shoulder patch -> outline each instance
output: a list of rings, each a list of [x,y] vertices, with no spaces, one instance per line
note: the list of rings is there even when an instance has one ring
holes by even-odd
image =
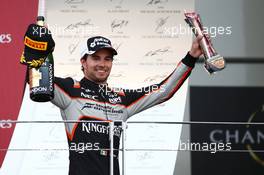
[[[74,83],[73,87],[76,88],[80,88],[81,86],[80,87],[80,82],[76,80],[73,79]]]

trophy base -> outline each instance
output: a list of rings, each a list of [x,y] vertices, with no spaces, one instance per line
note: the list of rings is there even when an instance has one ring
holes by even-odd
[[[216,55],[210,58],[205,61],[205,65],[204,66],[208,73],[211,74],[216,72],[219,71],[223,70],[225,67],[225,61],[223,57],[219,55]]]

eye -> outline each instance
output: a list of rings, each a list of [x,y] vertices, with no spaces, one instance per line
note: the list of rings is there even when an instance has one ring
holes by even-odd
[[[105,57],[105,61],[113,61],[113,57],[112,57],[108,56],[110,57]]]
[[[100,59],[100,57],[95,55],[93,55],[92,58],[94,61],[99,61]]]

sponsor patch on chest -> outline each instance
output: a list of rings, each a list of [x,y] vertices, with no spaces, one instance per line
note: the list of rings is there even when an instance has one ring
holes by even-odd
[[[121,97],[115,97],[113,98],[109,98],[109,102],[114,104],[121,103],[122,102]]]
[[[95,100],[98,100],[98,96],[96,95],[89,94],[82,92],[80,93],[81,97]]]

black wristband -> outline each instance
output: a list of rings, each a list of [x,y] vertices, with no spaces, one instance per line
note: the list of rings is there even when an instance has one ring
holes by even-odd
[[[199,58],[194,57],[189,54],[189,51],[184,58],[182,60],[183,63],[188,66],[194,68],[195,64],[198,59]]]

